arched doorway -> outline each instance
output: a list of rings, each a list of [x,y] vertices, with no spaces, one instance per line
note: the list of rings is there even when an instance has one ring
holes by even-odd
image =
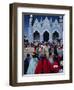
[[[46,42],[48,42],[49,38],[49,34],[46,30],[43,35],[43,40]]]
[[[33,34],[33,40],[36,41],[40,41],[40,35],[38,31],[35,31]]]
[[[59,38],[59,34],[56,30],[53,34],[52,38],[54,39],[52,40],[55,40]]]

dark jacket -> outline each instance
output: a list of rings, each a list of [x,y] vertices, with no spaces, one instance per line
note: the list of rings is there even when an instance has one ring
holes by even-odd
[[[29,66],[30,58],[31,57],[27,57],[24,61],[24,74],[28,73],[27,72],[28,66]]]

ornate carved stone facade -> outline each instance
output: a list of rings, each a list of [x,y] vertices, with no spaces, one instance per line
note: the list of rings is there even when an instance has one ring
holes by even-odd
[[[59,16],[59,22],[56,18],[53,22],[51,17],[49,20],[48,17],[44,17],[46,18],[42,20],[42,17],[39,22],[37,18],[36,18],[32,26],[32,20],[33,16],[31,15],[29,20],[29,24],[28,37],[29,42],[38,41],[42,42],[43,41],[48,41],[53,42],[51,41],[55,39],[59,38],[57,39],[62,39],[63,37],[63,21],[62,16]]]

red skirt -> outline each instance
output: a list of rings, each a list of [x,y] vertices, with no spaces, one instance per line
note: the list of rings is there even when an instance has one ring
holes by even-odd
[[[50,73],[51,71],[52,66],[50,62],[45,58],[41,59],[43,60],[39,60],[35,70],[35,74],[46,73]]]

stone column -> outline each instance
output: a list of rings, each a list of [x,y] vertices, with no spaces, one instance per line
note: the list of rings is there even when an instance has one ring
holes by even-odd
[[[44,41],[43,40],[43,34],[41,32],[40,37],[40,42]]]
[[[49,40],[52,44],[52,33],[50,32],[49,36]]]

